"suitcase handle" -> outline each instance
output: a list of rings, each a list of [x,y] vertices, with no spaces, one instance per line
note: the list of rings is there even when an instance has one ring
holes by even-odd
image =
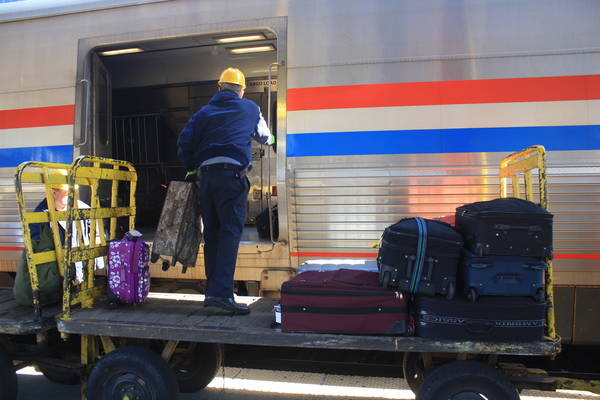
[[[488,263],[472,263],[474,264],[470,264],[469,266],[474,269],[484,269],[492,267],[492,264]]]
[[[407,260],[406,279],[410,281],[412,277],[415,264],[416,257],[413,255],[406,255],[404,256]]]
[[[493,328],[495,324],[491,321],[475,321],[471,322],[467,321],[465,326],[467,331],[471,333],[478,334],[486,334],[490,333]]]
[[[521,280],[521,276],[518,274],[497,274],[494,278],[495,281],[511,281],[520,282]]]
[[[539,270],[544,271],[548,269],[548,265],[545,263],[527,263],[529,264],[524,264],[522,267],[526,269]]]
[[[497,230],[508,231],[512,231],[510,230],[519,231],[540,232],[542,231],[542,227],[538,225],[534,225],[530,226],[530,225],[523,226],[513,225],[499,224],[495,224],[493,228]]]
[[[433,269],[434,269],[434,265],[436,261],[434,258],[428,258],[426,261],[429,268],[427,270],[426,277],[422,280],[425,281],[431,281],[432,277]]]

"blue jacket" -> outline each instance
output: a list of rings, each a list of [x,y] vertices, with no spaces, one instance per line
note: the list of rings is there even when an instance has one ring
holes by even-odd
[[[192,171],[198,167],[205,161],[211,158],[222,156],[234,159],[244,166],[248,166],[252,160],[251,153],[251,138],[266,144],[269,138],[259,135],[257,128],[262,118],[259,107],[252,101],[241,98],[233,91],[223,90],[214,95],[209,103],[194,114],[179,135],[178,144],[178,156],[188,171]]]

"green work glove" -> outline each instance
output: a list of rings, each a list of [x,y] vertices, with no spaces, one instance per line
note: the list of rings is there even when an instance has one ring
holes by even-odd
[[[194,171],[188,171],[185,176],[184,181],[187,182],[193,182],[197,180],[197,170],[192,170]]]

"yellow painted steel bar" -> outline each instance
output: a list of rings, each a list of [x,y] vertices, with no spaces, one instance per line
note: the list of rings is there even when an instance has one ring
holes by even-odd
[[[134,229],[135,215],[135,185],[137,181],[137,174],[132,164],[125,161],[89,156],[82,156],[74,160],[69,171],[68,181],[73,188],[75,183],[88,187],[90,195],[90,208],[79,208],[77,190],[69,190],[69,206],[66,213],[67,221],[66,240],[70,241],[73,236],[77,237],[77,246],[68,246],[63,259],[67,270],[63,284],[63,313],[62,318],[69,319],[72,307],[79,306],[85,308],[93,307],[95,297],[102,293],[106,286],[95,283],[95,272],[96,260],[102,259],[104,266],[108,265],[107,253],[108,249],[107,241],[117,239],[117,218],[126,216],[129,220],[129,229]],[[129,204],[119,205],[119,189],[129,190]],[[103,207],[100,198],[108,193],[101,192],[110,187],[110,205]],[[74,279],[78,265],[83,267],[81,284]],[[89,240],[85,239],[82,235],[85,222],[89,223]],[[110,220],[110,226],[108,234],[105,230],[104,220]]]
[[[559,377],[555,377],[557,389],[572,390],[581,391],[585,391],[597,394],[600,394],[600,380],[586,380],[567,378]]]
[[[30,161],[21,164],[17,167],[14,177],[16,194],[22,231],[25,253],[32,291],[32,302],[36,316],[41,318],[42,312],[39,297],[39,279],[37,265],[56,260],[59,274],[64,274],[63,256],[64,252],[58,229],[58,222],[66,220],[66,213],[62,211],[56,211],[52,189],[52,185],[59,184],[67,184],[67,176],[62,174],[53,174],[52,172],[58,170],[67,170],[70,166],[66,164]],[[33,244],[29,226],[33,223],[50,223],[55,250],[38,253],[33,253]],[[23,188],[23,184],[43,184],[48,206],[48,211],[40,212],[31,212],[27,210]]]
[[[33,262],[36,266],[42,264],[54,261],[58,261],[57,260],[56,252],[53,250],[49,250],[51,251],[47,251],[39,253],[34,253],[32,257]]]
[[[69,263],[88,260],[106,256],[108,252],[108,246],[106,245],[95,247],[87,247],[87,246],[83,248],[79,247],[73,247],[69,252],[68,259]]]
[[[545,160],[545,148],[540,145],[535,145],[528,148],[510,155],[503,159],[500,164],[500,197],[508,197],[507,188],[509,178],[512,184],[514,197],[520,197],[520,191],[519,174],[524,174],[525,186],[526,192],[525,196],[527,200],[534,201],[532,178],[532,171],[537,169],[538,173],[538,185],[540,204],[541,207],[547,210],[549,209],[548,200],[546,171]],[[546,335],[552,339],[557,339],[555,324],[553,282],[553,265],[551,259],[547,259],[548,269],[545,276],[545,282],[546,298],[549,304],[547,315],[547,320]]]

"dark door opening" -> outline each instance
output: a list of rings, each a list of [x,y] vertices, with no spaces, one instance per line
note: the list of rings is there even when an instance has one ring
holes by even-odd
[[[100,141],[100,130],[110,133],[109,145],[100,146],[102,155],[133,162],[139,175],[136,193],[138,216],[136,224],[151,240],[152,234],[157,225],[169,182],[175,180],[183,180],[185,171],[177,156],[177,141],[179,133],[193,113],[206,104],[217,91],[216,81],[222,70],[230,66],[240,68],[246,75],[247,87],[245,97],[255,102],[260,106],[265,118],[270,115],[272,132],[275,132],[277,88],[277,77],[267,80],[269,65],[276,61],[276,51],[253,54],[235,55],[230,52],[231,45],[215,45],[213,37],[194,38],[194,43],[207,43],[191,47],[174,39],[151,44],[154,50],[122,55],[100,57],[112,84],[110,110],[112,120],[108,129],[94,129],[94,142]],[[242,241],[260,242],[254,223],[257,215],[267,207],[267,196],[273,194],[268,202],[272,205],[276,204],[276,155],[269,148],[253,143],[253,168],[249,175],[251,186],[248,203],[248,220]],[[263,42],[270,44],[275,49],[275,38],[265,32]],[[149,44],[135,45],[141,48]],[[267,104],[270,92],[271,104]]]

